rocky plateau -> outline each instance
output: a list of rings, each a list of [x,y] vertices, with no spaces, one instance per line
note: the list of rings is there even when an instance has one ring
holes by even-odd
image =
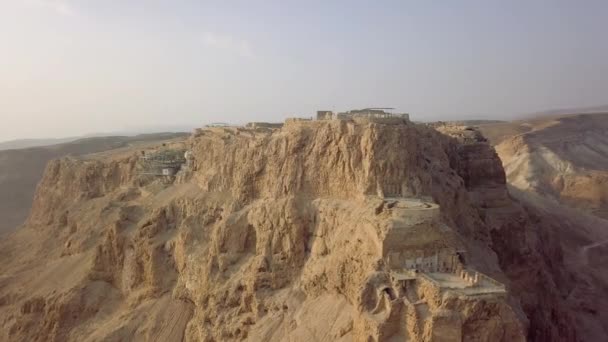
[[[479,131],[460,126],[370,122],[351,120],[289,121],[281,129],[213,128],[199,130],[189,138],[170,143],[53,160],[47,164],[26,224],[0,241],[0,341],[525,341],[576,341],[601,336],[603,315],[600,302],[589,301],[585,294],[600,282],[584,270],[575,272],[569,264],[568,251],[551,229],[556,223],[542,214],[542,209],[514,197],[509,191],[502,160]],[[385,249],[396,244],[404,252],[419,249],[426,253],[441,248],[454,248],[466,254],[466,265],[505,285],[505,295],[467,295],[454,291],[439,291],[427,282],[416,281],[405,290],[397,284]],[[418,224],[411,238],[392,241],[398,208],[386,198],[419,198],[438,205],[440,215],[430,224]],[[140,173],[141,149],[150,151],[162,148],[190,150],[190,164],[174,177],[160,178]],[[606,255],[590,246],[589,259],[601,263],[594,255]]]

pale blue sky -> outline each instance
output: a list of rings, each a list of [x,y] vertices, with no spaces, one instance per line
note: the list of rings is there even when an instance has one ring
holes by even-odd
[[[242,123],[255,120],[277,121],[292,115],[310,116],[318,109],[342,110],[370,106],[387,106],[411,113],[415,120],[474,118],[509,118],[519,114],[554,108],[602,105],[608,103],[608,0],[558,1],[510,0],[498,1],[299,1],[39,0],[0,0],[0,139],[67,136],[95,132],[182,125],[198,126],[215,121]]]

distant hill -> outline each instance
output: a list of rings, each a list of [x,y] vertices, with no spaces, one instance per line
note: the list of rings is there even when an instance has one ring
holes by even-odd
[[[455,125],[470,126],[475,126],[485,124],[492,124],[503,123],[506,121],[496,120],[489,120],[477,119],[474,119],[470,120],[466,120],[448,121],[447,123]]]
[[[24,221],[30,209],[36,187],[42,176],[45,166],[49,160],[69,155],[77,156],[105,151],[128,146],[134,144],[166,140],[187,136],[187,133],[157,133],[134,136],[114,136],[86,138],[48,146],[5,150],[0,152],[0,234],[14,229]]]
[[[187,125],[178,125],[150,126],[127,128],[122,130],[107,132],[98,132],[69,137],[54,138],[19,139],[4,141],[0,141],[0,150],[17,149],[55,145],[78,140],[97,137],[134,137],[140,135],[158,134],[158,132],[190,132],[198,126],[196,125]]]
[[[538,112],[532,113],[523,117],[525,118],[532,119],[536,118],[536,119],[549,116],[574,115],[580,114],[601,113],[608,113],[608,105],[601,105],[599,106],[595,106],[572,108],[554,109]]]
[[[45,146],[59,144],[72,141],[79,139],[79,137],[67,137],[69,138],[33,139],[20,139],[0,142],[0,150],[17,149],[28,148],[32,147]]]

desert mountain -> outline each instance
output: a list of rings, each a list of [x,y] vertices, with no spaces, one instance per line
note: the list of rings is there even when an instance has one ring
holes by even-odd
[[[576,315],[578,324],[585,333],[585,340],[604,340],[608,334],[604,325],[597,323],[608,321],[608,277],[608,223],[606,219],[608,211],[608,114],[575,114],[535,118],[529,120],[478,126],[495,146],[504,166],[511,194],[523,204],[547,239],[558,240],[563,256],[566,272],[573,281],[564,280],[561,285],[567,304]]]
[[[602,217],[608,217],[608,113],[604,114],[576,114],[561,116],[544,117],[523,121],[481,125],[480,128],[494,145],[501,158],[510,184],[520,190],[533,192],[571,207],[577,208]]]
[[[525,118],[529,120],[534,119],[545,117],[551,117],[569,115],[576,114],[574,115],[583,114],[591,114],[604,113],[608,112],[608,105],[600,105],[596,106],[576,107],[554,109],[532,113],[525,116]]]
[[[123,136],[97,137],[89,138],[48,146],[17,149],[0,151],[0,234],[13,230],[26,219],[31,206],[36,186],[41,179],[46,165],[50,160],[69,155],[77,156],[157,141],[170,139],[185,135],[181,133],[158,133],[131,137]]]
[[[38,139],[21,139],[5,141],[0,142],[0,151],[4,150],[15,149],[20,149],[27,148],[44,146],[53,145],[64,143],[80,139],[77,137],[68,137],[66,138],[60,138]]]
[[[403,120],[354,120],[287,121],[283,128],[213,128],[198,131],[189,138],[162,146],[137,147],[51,161],[46,167],[25,226],[0,241],[0,335],[0,339],[10,341],[181,341],[249,340],[254,341],[524,341],[570,341],[588,338],[586,329],[601,326],[601,318],[591,313],[583,323],[577,310],[599,311],[593,302],[583,308],[571,304],[570,296],[579,278],[568,271],[560,242],[540,224],[539,214],[510,197],[500,159],[479,132],[458,127],[432,127]],[[173,176],[166,156],[176,156],[187,150],[180,172]],[[146,167],[155,160],[162,161],[164,176],[150,175]]]

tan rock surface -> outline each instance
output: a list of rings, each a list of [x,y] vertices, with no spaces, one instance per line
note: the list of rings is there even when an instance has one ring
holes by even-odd
[[[544,260],[535,248],[538,241],[528,214],[508,196],[499,159],[487,144],[460,142],[423,125],[405,124],[388,125],[338,120],[289,124],[279,130],[260,131],[234,128],[216,128],[199,132],[189,140],[178,144],[192,150],[194,159],[192,170],[181,172],[173,184],[137,174],[137,151],[50,162],[39,186],[27,225],[0,242],[1,263],[0,270],[0,341],[98,341],[145,340],[149,341],[300,340],[337,341],[421,340],[446,341],[523,341],[527,336],[539,340],[573,340],[576,335],[549,274],[539,274],[538,284],[520,280],[521,272],[543,272]],[[468,265],[507,284],[509,295],[465,295],[455,291],[441,289],[423,277],[401,288],[393,279],[385,248],[405,253],[432,253],[435,249],[452,248],[466,251]],[[384,197],[423,197],[439,204],[438,216],[430,224],[413,213],[395,219],[399,207],[384,201]],[[405,221],[415,228],[399,243],[386,243]]]

